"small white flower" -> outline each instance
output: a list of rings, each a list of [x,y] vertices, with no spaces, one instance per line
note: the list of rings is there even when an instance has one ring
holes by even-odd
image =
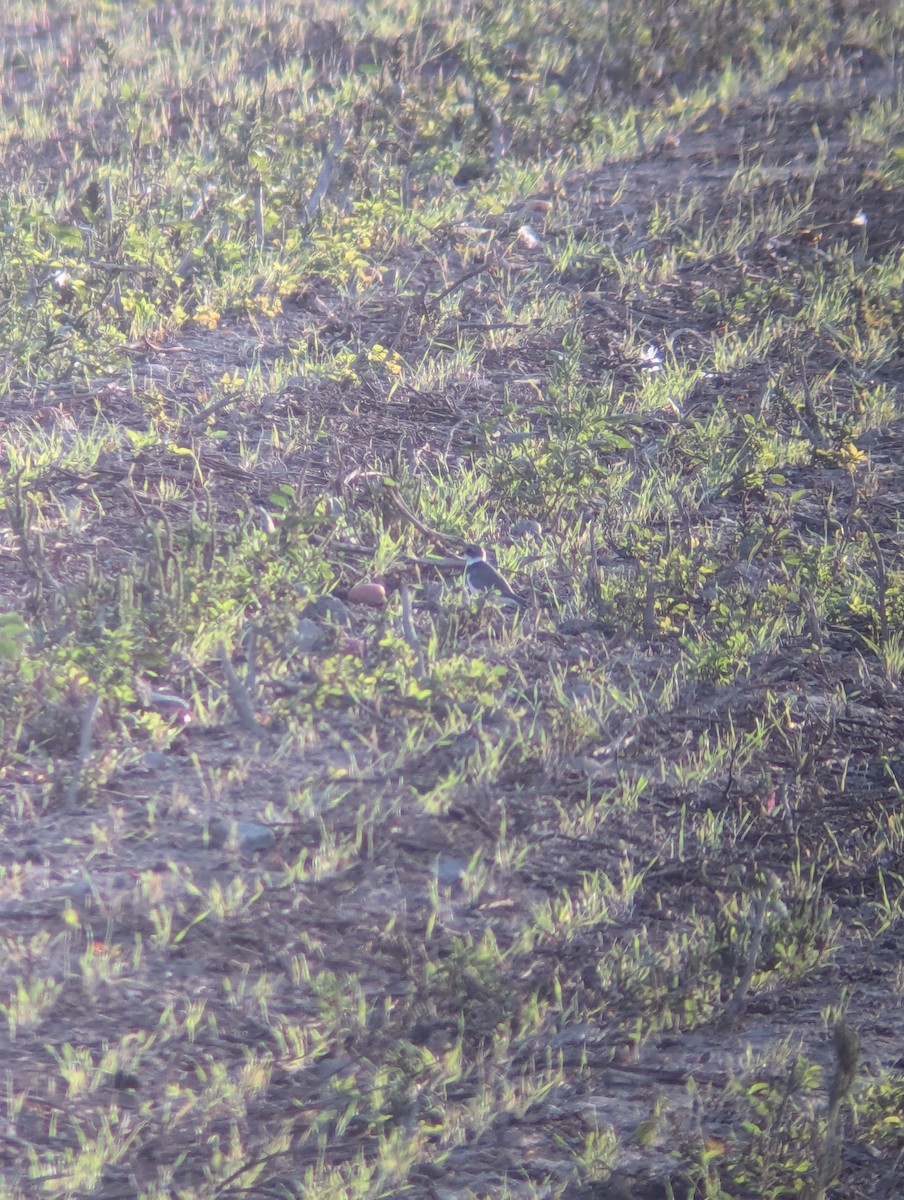
[[[867,226],[868,222],[868,217],[864,210],[861,208],[853,218],[851,222],[854,226],[863,227]]]

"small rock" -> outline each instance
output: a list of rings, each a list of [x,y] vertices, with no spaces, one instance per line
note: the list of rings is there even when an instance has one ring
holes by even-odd
[[[533,430],[515,431],[502,435],[499,439],[500,446],[519,445],[537,439],[539,435]]]
[[[533,537],[539,539],[542,535],[542,526],[538,521],[530,519],[522,519],[517,522],[512,530],[513,536],[520,537]]]
[[[590,1023],[586,1022],[567,1026],[549,1039],[552,1046],[559,1047],[582,1044],[595,1035],[595,1029]]]
[[[83,880],[78,880],[80,881],[64,886],[59,893],[70,900],[75,905],[83,904],[91,898],[92,894],[92,890],[91,885]]]
[[[335,1056],[319,1058],[312,1066],[316,1077],[323,1082],[342,1072],[358,1066],[355,1061],[347,1056],[342,1057]]]
[[[370,582],[355,584],[348,592],[348,599],[350,603],[367,605],[373,607],[383,607],[386,597],[386,590],[382,584]]]
[[[311,652],[323,645],[326,639],[323,631],[316,622],[307,617],[301,617],[296,628],[295,639],[296,648],[304,652]]]
[[[303,616],[320,622],[329,621],[338,625],[351,625],[352,617],[347,605],[337,597],[329,595],[318,595],[307,604],[303,612]]]
[[[593,632],[598,632],[610,637],[615,631],[615,627],[595,618],[579,618],[569,618],[557,624],[557,632],[569,636],[578,636]]]
[[[438,882],[445,887],[453,887],[461,884],[469,864],[469,860],[464,858],[451,855],[441,854],[437,856],[435,868]]]
[[[363,659],[365,651],[365,641],[361,638],[351,636],[343,632],[340,642],[340,647],[343,654]]]
[[[272,829],[254,822],[217,818],[210,822],[207,831],[209,846],[216,849],[229,845],[244,853],[252,853],[269,849],[275,844],[276,836]]]
[[[617,782],[619,773],[619,765],[613,756],[606,760],[601,761],[585,756],[577,756],[568,764],[570,768],[586,779],[599,783]]]
[[[160,751],[155,750],[151,750],[144,753],[135,765],[136,769],[147,771],[159,770],[165,768],[168,763],[168,758],[166,754]]]

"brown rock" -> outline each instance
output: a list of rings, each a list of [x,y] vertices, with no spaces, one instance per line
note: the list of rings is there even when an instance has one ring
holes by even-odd
[[[382,607],[386,598],[386,590],[382,584],[370,582],[355,584],[349,591],[347,598],[349,603],[367,605],[373,607]]]

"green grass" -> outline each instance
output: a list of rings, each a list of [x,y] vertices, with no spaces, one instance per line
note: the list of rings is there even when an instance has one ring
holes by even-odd
[[[903,226],[901,5],[749,3],[494,5],[302,5],[43,6],[20,0],[6,15],[0,141],[0,789],[2,796],[0,1035],[7,1153],[0,1162],[0,1198],[430,1197],[438,1193],[573,1199],[638,1192],[688,1200],[881,1195],[900,1158],[904,572],[900,563]],[[531,604],[518,618],[463,595],[458,553],[477,539]],[[268,825],[273,847],[253,853],[210,833],[219,819]],[[385,604],[337,603],[368,580],[385,585]]]

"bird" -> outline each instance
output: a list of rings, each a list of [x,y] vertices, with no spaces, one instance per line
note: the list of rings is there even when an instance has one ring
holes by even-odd
[[[484,598],[495,596],[504,604],[513,604],[522,609],[528,607],[528,601],[514,592],[509,585],[492,564],[487,561],[485,550],[480,546],[472,544],[464,548],[465,567],[464,582],[469,591]]]

